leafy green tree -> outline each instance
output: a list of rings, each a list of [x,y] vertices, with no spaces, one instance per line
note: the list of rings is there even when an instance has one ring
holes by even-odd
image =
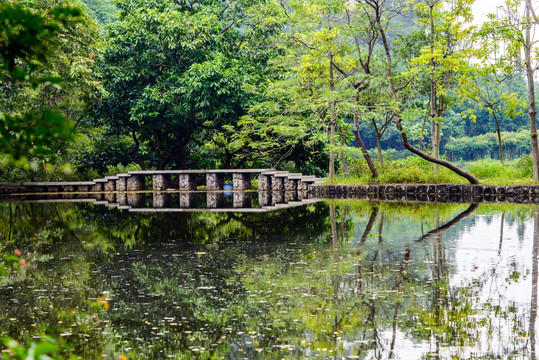
[[[274,11],[272,3],[266,4],[248,0],[205,2],[164,1],[150,4],[141,0],[127,0],[116,3],[119,10],[118,20],[109,27],[108,34],[109,40],[99,65],[109,96],[104,101],[100,110],[101,124],[107,124],[112,136],[127,134],[133,138],[134,152],[140,155],[149,154],[151,161],[145,165],[159,168],[197,166],[193,161],[203,145],[217,133],[235,126],[249,104],[256,96],[256,91],[264,82],[265,77],[264,70],[273,50],[266,41],[271,34],[279,29],[279,24],[269,19],[265,19],[264,14]],[[221,159],[221,166],[233,167],[232,154],[230,159]]]
[[[396,116],[394,122],[401,136],[402,142],[406,149],[428,161],[445,167],[465,178],[472,183],[478,183],[478,179],[468,172],[461,169],[447,161],[428,154],[416,148],[410,143],[402,122],[403,116],[403,102],[399,101],[401,90],[409,87],[410,80],[396,68],[393,61],[394,55],[390,46],[387,34],[388,21],[390,20],[388,7],[385,1],[371,0],[365,2],[373,11],[373,15],[370,20],[380,34],[387,64],[387,77],[393,105],[392,110]],[[442,52],[430,50],[423,55],[433,69],[432,61],[444,56]],[[449,69],[452,64],[445,64]],[[458,13],[454,16],[459,17]]]
[[[80,9],[63,6],[56,6],[46,10],[40,10],[34,11],[23,2],[0,2],[0,77],[3,83],[1,90],[2,112],[0,112],[0,152],[14,160],[25,159],[32,156],[49,156],[53,154],[51,147],[51,140],[55,138],[64,138],[68,137],[73,126],[72,121],[65,118],[58,112],[43,104],[41,111],[19,108],[11,96],[17,93],[21,87],[28,85],[61,88],[61,79],[56,76],[41,73],[40,69],[47,69],[55,49],[52,45],[54,36],[63,31],[66,27],[81,21],[82,13]]]
[[[468,44],[474,27],[466,24],[471,22],[472,16],[471,7],[472,1],[447,1],[430,0],[416,3],[413,11],[418,23],[420,36],[416,36],[422,45],[416,55],[410,59],[408,75],[411,80],[410,86],[423,88],[421,92],[427,95],[428,99],[427,113],[431,123],[431,136],[432,154],[434,158],[440,158],[441,130],[444,112],[451,104],[452,89],[468,85],[470,78],[474,76],[475,67],[469,65],[469,60],[473,54],[472,49]],[[434,173],[436,174],[438,164],[434,163]]]
[[[484,157],[490,157],[496,154],[496,147],[499,151],[499,139],[497,133],[493,132],[474,136],[451,137],[445,147],[448,154],[457,159],[467,160],[467,161],[480,159]],[[530,145],[524,129],[518,132],[509,132],[501,131],[499,135],[504,146],[506,155],[516,158],[529,153],[530,149]]]
[[[240,164],[246,158],[242,153],[251,152],[250,158],[255,160],[257,164],[294,171],[302,171],[320,176],[327,174],[328,155],[326,150],[327,142],[327,137],[321,125],[320,119],[302,106],[301,98],[296,93],[297,87],[289,69],[282,69],[281,76],[288,80],[282,81],[273,81],[269,83],[262,99],[248,109],[248,114],[241,118],[236,128],[231,127],[220,133],[216,134],[211,144],[211,151],[224,151],[239,157]]]
[[[496,131],[498,139],[498,151],[500,162],[504,165],[504,160],[500,122],[501,122],[500,116],[504,115],[510,119],[514,119],[517,116],[522,114],[521,108],[525,107],[524,101],[514,92],[510,93],[504,83],[489,74],[490,69],[486,68],[487,72],[481,79],[470,86],[470,94],[468,97],[469,101],[474,101],[480,106],[486,109],[489,115],[493,116],[496,126]],[[476,118],[471,108],[467,113],[464,113],[464,117],[470,116],[470,119],[475,122]]]
[[[82,0],[85,5],[87,6],[90,11],[90,13],[100,24],[105,25],[114,22],[116,19],[116,7],[113,0]]]
[[[374,57],[372,51],[376,41],[371,32],[364,28],[364,9],[341,0],[282,3],[288,25],[282,35],[286,49],[280,60],[283,75],[271,84],[280,91],[276,100],[281,102],[281,113],[273,113],[272,118],[279,118],[281,123],[291,124],[302,118],[310,124],[308,132],[327,144],[325,152],[329,154],[329,176],[334,177],[336,164],[336,153],[340,152],[343,172],[347,173],[347,164],[344,154],[351,151],[346,147],[350,139],[350,126],[347,119],[353,119],[355,137],[374,177],[377,171],[363,143],[358,130],[360,113],[364,107],[359,104],[359,94],[370,86],[371,61]],[[307,139],[306,144],[312,142]]]
[[[484,47],[487,49],[487,53],[495,55],[493,60],[489,57],[500,73],[521,73],[525,75],[528,88],[528,109],[531,150],[533,161],[533,176],[534,182],[539,181],[539,145],[537,132],[534,75],[538,65],[537,56],[539,49],[535,36],[536,30],[539,25],[535,17],[535,10],[531,2],[525,2],[523,8],[520,1],[507,0],[504,7],[499,9],[498,14],[489,14],[489,19],[482,27],[480,33],[482,37]]]
[[[94,59],[96,50],[97,24],[89,16],[84,13],[78,1],[64,1],[61,7],[53,1],[30,2],[21,0],[11,4],[5,2],[0,4],[0,16],[8,20],[2,21],[0,35],[3,39],[0,57],[1,68],[0,75],[4,81],[0,89],[0,105],[2,109],[0,116],[0,152],[12,160],[23,160],[21,164],[38,161],[42,164],[53,162],[65,153],[75,127],[80,128],[89,120],[91,106],[98,102],[102,91],[100,83],[93,73]]]

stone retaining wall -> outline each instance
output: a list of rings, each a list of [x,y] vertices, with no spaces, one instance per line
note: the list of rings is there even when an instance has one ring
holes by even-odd
[[[495,202],[512,203],[539,204],[539,186],[524,185],[520,186],[467,185],[443,184],[439,185],[431,184],[375,184],[371,185],[309,185],[310,196],[320,197],[350,199],[412,201],[468,203]]]

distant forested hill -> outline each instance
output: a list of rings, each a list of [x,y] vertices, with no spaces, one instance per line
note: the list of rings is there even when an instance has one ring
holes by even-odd
[[[117,10],[114,4],[113,0],[82,0],[83,4],[84,2],[90,10],[91,15],[102,24],[105,25],[112,22],[116,21],[116,12]]]

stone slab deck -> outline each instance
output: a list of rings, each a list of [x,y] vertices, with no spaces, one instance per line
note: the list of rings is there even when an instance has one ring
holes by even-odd
[[[35,204],[42,203],[69,203],[88,202],[95,203],[97,199],[91,198],[78,198],[74,199],[46,199],[26,200],[14,201],[12,202],[29,203],[37,203]]]
[[[171,212],[177,213],[180,212],[219,212],[242,213],[262,213],[270,211],[270,209],[262,208],[130,208],[129,211],[132,212],[142,213],[146,212],[148,213]]]
[[[152,170],[130,171],[129,170],[128,175],[151,175],[166,174],[170,175],[187,174],[209,174],[221,173],[225,174],[230,173],[230,174],[237,173],[261,173],[269,171],[272,171],[272,169],[210,169],[206,170],[202,169],[196,170]]]
[[[21,183],[21,185],[26,187],[39,186],[89,186],[94,185],[94,181],[81,181],[79,182],[25,182]]]

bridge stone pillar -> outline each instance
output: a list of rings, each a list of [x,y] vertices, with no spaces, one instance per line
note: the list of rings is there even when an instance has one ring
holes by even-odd
[[[224,185],[225,181],[225,174],[221,173],[207,173],[206,176],[206,189],[210,191],[223,190]]]
[[[74,198],[75,187],[70,185],[67,185],[63,187],[63,192],[68,194],[64,194],[63,197],[67,199],[71,199]]]
[[[127,204],[132,207],[135,208],[139,208],[144,207],[145,203],[145,194],[143,193],[127,193]]]
[[[120,204],[121,205],[127,205],[127,193],[126,195],[127,187],[127,183],[129,176],[124,174],[120,174],[122,175],[118,175],[118,179],[116,182],[116,202]]]
[[[294,179],[284,178],[283,183],[284,181],[284,189],[287,191],[297,191],[298,188],[297,184],[297,180]]]
[[[196,178],[195,174],[190,174],[186,173],[188,174],[180,174],[179,177],[179,187],[180,191],[192,191],[196,190]]]
[[[284,187],[284,184],[283,177],[271,176],[271,184],[270,186],[272,191],[283,191]]]
[[[77,198],[82,199],[89,199],[91,198],[90,194],[91,196],[90,192],[79,192],[77,196]]]
[[[170,187],[171,181],[171,175],[169,174],[155,174],[152,176],[153,184],[153,190],[156,191],[163,191]]]
[[[234,190],[250,190],[251,188],[251,174],[249,173],[233,173],[233,186]]]
[[[63,191],[63,188],[60,186],[52,186],[50,185],[46,187],[46,192],[59,192]]]
[[[127,189],[127,177],[119,177],[117,181],[116,182],[116,191],[124,191],[124,193]]]
[[[180,208],[192,208],[196,207],[196,194],[194,193],[180,193],[179,196],[179,204]]]
[[[121,205],[127,205],[127,194],[124,190],[124,192],[117,192],[116,195],[116,202],[120,204]]]
[[[127,179],[127,191],[144,191],[145,189],[145,177],[146,176],[137,174],[135,175],[130,175],[132,176]]]
[[[206,194],[207,198],[206,200],[207,204],[207,208],[221,208],[225,207],[225,203],[226,205],[224,194],[221,192],[212,192]]]
[[[267,191],[259,191],[258,196],[259,194],[259,205],[262,206],[270,206],[271,204],[271,192]]]
[[[302,189],[306,189],[306,191],[308,191],[310,190],[310,186],[314,185],[314,181],[310,180],[302,180]],[[365,194],[367,193],[367,189],[365,189]]]
[[[90,190],[89,186],[87,185],[79,185],[76,187],[76,191],[79,192],[89,192]]]
[[[114,203],[116,201],[116,197],[114,192],[106,192],[104,195],[104,200],[105,200],[110,203]]]
[[[258,189],[263,191],[267,191],[271,190],[271,175],[265,174],[260,174],[259,177],[259,182]]]
[[[287,203],[292,202],[290,201],[295,201],[298,199],[298,195],[297,191],[285,191],[284,196],[284,202]]]
[[[114,192],[116,189],[116,180],[112,179],[108,179],[108,180],[104,185],[104,191],[107,192]]]
[[[233,207],[236,208],[251,208],[252,206],[252,193],[250,192],[235,192],[233,195]]]
[[[285,202],[284,193],[283,191],[272,191],[271,198],[271,203],[272,205],[281,204]]]
[[[153,203],[152,203],[154,208],[163,208],[170,207],[171,199],[171,195],[172,194],[168,193],[155,192],[154,194],[153,192]]]
[[[308,183],[302,180],[298,180],[297,189],[299,191],[308,191]]]
[[[91,189],[92,192],[102,192],[103,190],[103,183],[101,182],[95,182]]]

